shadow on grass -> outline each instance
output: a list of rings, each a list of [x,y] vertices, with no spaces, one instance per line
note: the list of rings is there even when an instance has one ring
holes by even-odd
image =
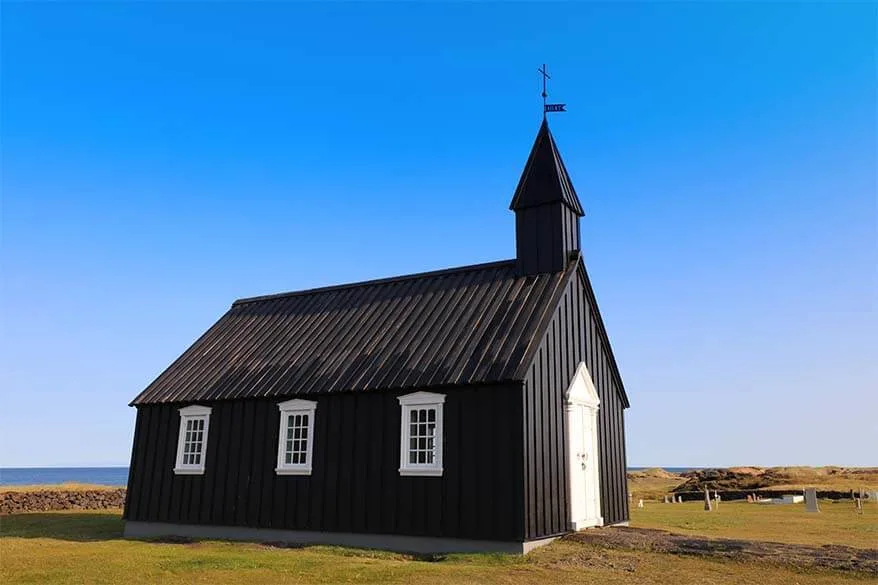
[[[119,513],[105,512],[91,512],[77,511],[69,512],[12,514],[0,516],[0,538],[51,538],[79,542],[89,542],[118,539],[123,537],[123,521]]]
[[[122,539],[124,522],[120,514],[106,511],[78,511],[67,512],[31,513],[4,515],[0,517],[0,541],[4,538],[46,538],[80,542],[92,542]],[[397,553],[368,549],[329,547],[299,543],[275,542],[255,543],[272,548],[298,549],[317,548],[331,550],[336,554],[344,556],[361,556],[373,558],[391,558],[427,562],[440,562],[446,560],[447,555],[440,554]],[[163,536],[139,539],[143,542],[196,546],[202,542],[209,542],[213,540],[173,536]]]

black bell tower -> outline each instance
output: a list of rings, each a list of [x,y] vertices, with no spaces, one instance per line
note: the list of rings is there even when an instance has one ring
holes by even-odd
[[[573,252],[580,251],[579,219],[584,213],[547,123],[545,116],[510,205],[516,216],[516,247],[519,272],[524,275],[563,271]]]

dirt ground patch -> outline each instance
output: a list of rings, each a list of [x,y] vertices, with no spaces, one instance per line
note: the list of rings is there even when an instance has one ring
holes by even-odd
[[[617,527],[586,531],[568,536],[564,539],[609,548],[636,551],[657,552],[692,556],[721,558],[747,562],[764,562],[803,569],[818,568],[857,572],[878,576],[878,549],[863,549],[840,545],[829,545],[817,546],[734,539],[709,538],[675,534],[661,530],[636,528]]]

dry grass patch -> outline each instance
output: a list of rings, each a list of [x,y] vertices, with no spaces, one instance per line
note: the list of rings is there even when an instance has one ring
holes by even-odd
[[[660,499],[664,496],[672,492],[674,488],[686,481],[682,476],[672,473],[660,468],[653,468],[645,470],[628,472],[628,488],[635,501],[639,499]]]

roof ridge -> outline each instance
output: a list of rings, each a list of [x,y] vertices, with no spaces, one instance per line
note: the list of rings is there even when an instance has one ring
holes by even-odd
[[[272,294],[241,298],[234,301],[232,307],[251,303],[290,297],[300,296],[359,287],[390,283],[454,273],[479,270],[515,264],[515,259],[504,260],[422,272],[349,283]]]

